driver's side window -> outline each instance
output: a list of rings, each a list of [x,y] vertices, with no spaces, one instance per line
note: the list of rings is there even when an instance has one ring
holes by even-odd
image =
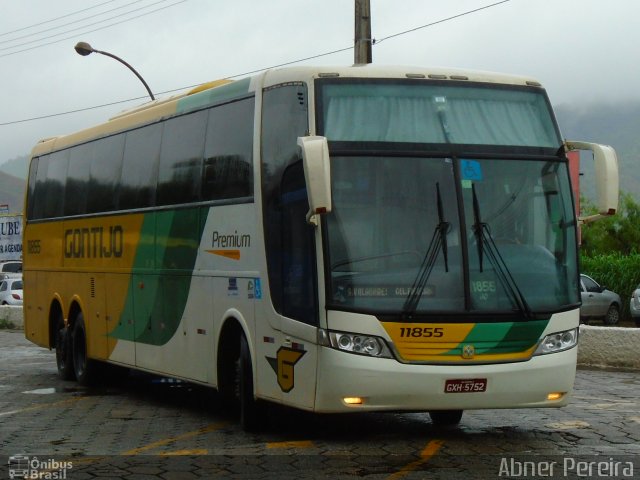
[[[597,284],[592,280],[586,277],[582,277],[581,282],[583,287],[583,291],[590,292],[598,292],[599,288]]]

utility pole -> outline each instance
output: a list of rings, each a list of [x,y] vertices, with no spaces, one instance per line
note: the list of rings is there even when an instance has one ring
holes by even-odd
[[[354,64],[368,64],[372,63],[372,48],[371,25],[370,0],[355,0],[355,32],[354,55]]]

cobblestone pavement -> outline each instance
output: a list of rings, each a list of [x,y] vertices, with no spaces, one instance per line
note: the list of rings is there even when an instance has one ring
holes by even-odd
[[[263,433],[249,434],[240,430],[235,419],[219,407],[214,392],[200,387],[138,373],[105,386],[88,389],[57,379],[54,353],[26,342],[21,332],[0,329],[0,480],[29,471],[34,478],[103,479],[153,479],[230,478],[235,479],[364,478],[368,479],[525,478],[640,478],[640,372],[578,370],[574,398],[569,407],[558,409],[467,411],[457,428],[437,428],[432,425],[427,414],[312,415],[276,407],[270,409],[269,424]]]

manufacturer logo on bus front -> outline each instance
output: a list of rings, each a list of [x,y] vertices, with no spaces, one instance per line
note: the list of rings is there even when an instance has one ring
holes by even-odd
[[[463,346],[462,353],[462,358],[467,359],[473,359],[475,355],[475,348],[472,344],[468,344]]]

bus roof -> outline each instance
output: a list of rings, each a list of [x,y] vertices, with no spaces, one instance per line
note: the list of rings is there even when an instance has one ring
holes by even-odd
[[[269,70],[255,76],[236,81],[224,79],[203,84],[183,93],[166,98],[152,101],[122,112],[104,123],[73,133],[44,139],[39,141],[32,150],[32,156],[41,155],[140,126],[187,111],[246,96],[250,92],[262,88],[294,81],[309,82],[313,79],[327,77],[360,78],[411,78],[415,79],[463,81],[541,87],[540,83],[532,78],[491,72],[437,67],[384,66],[370,65],[336,66],[317,67],[313,66],[288,67]]]
[[[310,67],[289,67],[265,71],[264,87],[290,81],[295,78],[307,80],[320,77],[375,78],[421,78],[435,80],[467,80],[471,82],[476,82],[516,85],[542,86],[537,80],[529,77],[484,71],[441,67],[393,66],[382,66],[371,64],[367,65]]]

